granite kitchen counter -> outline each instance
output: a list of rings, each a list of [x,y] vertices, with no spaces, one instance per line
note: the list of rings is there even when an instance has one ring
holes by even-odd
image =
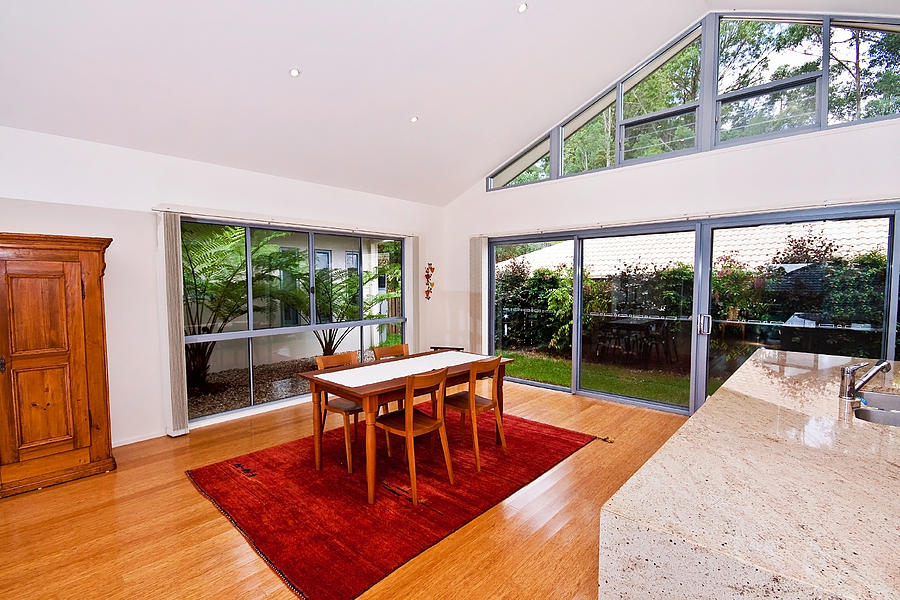
[[[599,598],[792,598],[900,599],[900,429],[854,419],[848,422],[838,420],[839,367],[856,361],[852,358],[759,349],[603,507],[601,512]],[[889,373],[876,375],[867,388],[900,392],[898,362]]]

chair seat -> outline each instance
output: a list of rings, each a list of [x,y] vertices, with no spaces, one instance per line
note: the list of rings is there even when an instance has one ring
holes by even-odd
[[[397,432],[402,435],[405,433],[405,410],[400,410],[387,413],[376,418],[376,425],[393,432]],[[441,422],[440,421],[414,409],[413,414],[413,431],[418,432],[424,432],[431,429],[437,429]]]
[[[462,411],[469,411],[469,395],[468,391],[461,391],[445,396],[445,407],[449,407]],[[475,397],[475,405],[477,413],[489,409],[493,406],[493,402],[489,399],[476,394]]]
[[[326,410],[343,414],[354,414],[362,411],[362,406],[357,402],[340,397],[334,396],[329,396],[327,401],[324,406]]]

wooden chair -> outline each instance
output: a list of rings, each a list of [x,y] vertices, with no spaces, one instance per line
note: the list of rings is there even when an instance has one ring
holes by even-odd
[[[380,347],[375,347],[373,350],[376,361],[392,357],[409,356],[409,351],[408,344],[400,344],[400,345]]]
[[[445,408],[450,408],[460,412],[460,419],[461,433],[465,432],[465,417],[468,413],[471,418],[476,471],[480,471],[480,460],[477,425],[477,414],[490,410],[494,412],[501,443],[504,454],[508,454],[502,422],[502,417],[498,406],[499,368],[501,357],[496,357],[475,362],[470,366],[468,390],[459,392],[446,396],[444,403]],[[491,378],[491,399],[476,394],[476,386],[478,378],[484,378],[488,373]]]
[[[375,360],[378,361],[386,358],[408,356],[409,352],[408,344],[400,344],[400,345],[377,347],[373,348]],[[403,410],[403,400],[398,400],[398,410]],[[387,413],[387,405],[385,405],[385,410]]]
[[[352,473],[352,449],[350,433],[350,422],[349,417],[353,415],[354,433],[354,438],[356,437],[358,417],[363,408],[358,402],[340,397],[334,396],[329,397],[325,394],[322,410],[322,426],[324,431],[325,419],[329,411],[343,416],[343,422],[348,473]],[[328,356],[316,356],[317,369],[324,369],[357,364],[359,363],[359,356],[357,351],[351,351]]]
[[[388,456],[391,456],[390,437],[391,433],[405,437],[411,485],[412,500],[414,505],[418,504],[415,464],[414,439],[419,436],[438,431],[441,442],[448,475],[451,485],[454,481],[444,418],[443,410],[448,368],[444,368],[427,373],[412,375],[407,378],[405,394],[405,408],[377,417],[375,426],[384,429],[386,433]],[[415,397],[431,393],[434,410],[433,416],[429,416],[413,407]]]

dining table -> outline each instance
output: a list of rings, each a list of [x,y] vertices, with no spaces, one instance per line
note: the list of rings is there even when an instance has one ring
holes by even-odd
[[[447,387],[468,382],[471,363],[493,357],[484,355],[452,350],[441,350],[342,367],[304,372],[299,375],[309,381],[312,400],[315,469],[322,470],[322,446],[323,424],[322,406],[328,393],[361,403],[365,417],[366,471],[368,504],[373,504],[375,500],[376,453],[375,422],[380,405],[404,398],[407,378],[411,375],[444,368],[448,368]],[[503,381],[505,374],[505,366],[514,360],[503,357],[500,362],[497,386],[499,410],[503,412]]]

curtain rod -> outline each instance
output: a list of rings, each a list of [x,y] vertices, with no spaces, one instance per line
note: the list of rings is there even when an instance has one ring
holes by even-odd
[[[243,224],[266,225],[280,227],[321,230],[337,233],[344,233],[358,235],[365,235],[397,237],[419,237],[417,233],[397,231],[372,230],[359,227],[349,227],[327,222],[311,220],[302,222],[295,221],[287,217],[265,216],[256,214],[224,211],[215,211],[194,207],[170,205],[160,205],[152,208],[152,212],[167,213],[175,213],[183,216],[204,219],[227,221],[233,221],[237,224]]]

